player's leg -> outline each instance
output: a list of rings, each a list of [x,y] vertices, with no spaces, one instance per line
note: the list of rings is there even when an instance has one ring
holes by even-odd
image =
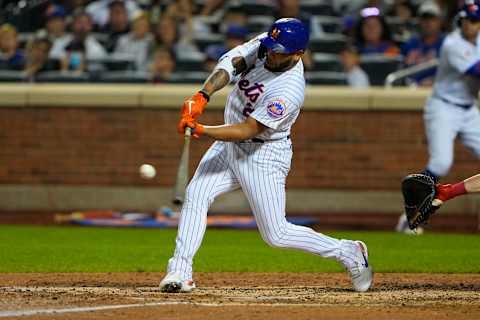
[[[426,105],[424,115],[424,121],[428,146],[429,160],[426,169],[431,173],[438,178],[447,174],[450,169],[453,162],[454,148],[454,141],[461,127],[463,119],[460,112],[459,107],[450,105],[441,100],[434,98],[430,98]]]
[[[340,262],[352,272],[369,268],[367,257],[366,247],[363,243],[347,240],[339,240],[317,232],[307,227],[295,225],[287,221],[285,215],[285,180],[289,170],[292,153],[290,141],[260,146],[253,144],[246,144],[236,149],[241,154],[237,157],[244,160],[238,162],[234,170],[244,191],[253,211],[261,236],[270,246],[303,250],[327,258],[333,258]],[[372,278],[371,268],[364,273],[356,272],[357,280],[352,278],[356,290],[365,292],[371,284]]]
[[[236,180],[229,169],[227,154],[227,143],[221,142],[215,142],[206,153],[201,160],[194,176],[187,187],[184,203],[181,212],[179,221],[175,252],[173,256],[169,261],[167,270],[169,274],[182,281],[190,282],[192,279],[192,265],[194,256],[201,244],[206,229],[207,221],[207,212],[210,206],[216,197],[221,194],[238,188],[239,186]],[[178,291],[182,288],[174,288],[164,291]],[[165,283],[165,278],[160,285]]]
[[[428,146],[429,158],[428,164],[422,173],[432,177],[436,182],[442,176],[447,174],[453,162],[454,148],[454,140],[460,128],[461,120],[458,113],[458,107],[449,105],[443,101],[435,98],[430,98],[427,102],[424,113],[424,123]],[[406,213],[402,213],[399,218],[395,230],[398,232],[410,234],[423,234],[423,227],[418,227],[415,232],[409,229]]]
[[[461,127],[460,137],[463,143],[475,153],[478,158],[480,158],[480,110],[475,106],[466,111],[465,109],[463,116],[462,129]]]

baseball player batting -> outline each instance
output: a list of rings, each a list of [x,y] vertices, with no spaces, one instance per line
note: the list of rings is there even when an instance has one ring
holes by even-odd
[[[168,263],[167,274],[159,286],[163,292],[189,292],[195,288],[192,273],[193,259],[201,244],[206,228],[207,210],[218,195],[240,188],[244,191],[252,210],[262,237],[272,247],[299,249],[324,257],[337,260],[349,271],[354,289],[358,291],[367,291],[371,285],[373,278],[372,268],[368,261],[367,247],[362,241],[340,240],[316,232],[309,228],[288,223],[285,217],[285,181],[289,171],[292,155],[292,144],[290,138],[290,130],[298,116],[303,103],[305,90],[304,69],[301,58],[307,46],[309,37],[306,27],[298,19],[286,18],[275,21],[268,31],[224,54],[200,91],[184,102],[182,109],[182,117],[177,128],[182,135],[186,127],[192,128],[193,137],[208,136],[216,140],[203,157],[187,189],[180,217],[175,251]],[[227,99],[224,115],[225,124],[218,126],[199,125],[197,119],[213,94],[235,79],[237,83]]]
[[[458,27],[446,37],[440,52],[439,65],[431,95],[427,101],[424,113],[424,120],[428,144],[429,158],[428,164],[422,173],[431,177],[436,183],[440,177],[447,175],[453,163],[454,147],[454,139],[459,136],[464,144],[471,149],[480,159],[480,114],[476,104],[480,82],[480,1],[467,0],[457,17]],[[402,215],[397,226],[398,231],[406,230],[406,217]]]

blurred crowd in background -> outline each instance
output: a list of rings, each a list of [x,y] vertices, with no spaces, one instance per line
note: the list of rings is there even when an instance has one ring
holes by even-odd
[[[454,27],[454,16],[464,1],[448,0],[263,0],[256,1],[243,0],[112,0],[0,1],[0,81],[58,82],[163,83],[202,83],[223,53],[267,30],[276,19],[283,17],[296,17],[302,20],[310,30],[310,46],[303,59],[308,84],[345,85],[361,88],[373,85],[383,85],[386,75],[394,71],[421,63],[437,57],[445,34]],[[420,86],[431,86],[435,70],[428,70],[404,81],[403,85]]]

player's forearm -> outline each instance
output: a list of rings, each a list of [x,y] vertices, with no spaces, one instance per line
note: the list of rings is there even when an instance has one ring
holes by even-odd
[[[230,82],[230,78],[228,74],[225,70],[221,69],[217,69],[209,76],[205,82],[201,91],[211,96],[217,91],[223,88]]]
[[[239,123],[241,124],[227,125],[228,124],[217,126],[203,126],[203,135],[210,136],[216,140],[229,141],[238,141],[247,140],[253,138],[259,132],[245,123]]]
[[[234,57],[231,61],[231,66],[233,69],[230,68],[230,72],[222,68],[215,69],[211,75],[206,80],[201,91],[205,93],[210,96],[217,91],[223,88],[230,83],[231,78],[234,74],[238,74],[244,71],[247,66],[244,57]]]
[[[476,193],[480,192],[480,174],[473,176],[465,180],[464,179],[465,188],[468,193]]]

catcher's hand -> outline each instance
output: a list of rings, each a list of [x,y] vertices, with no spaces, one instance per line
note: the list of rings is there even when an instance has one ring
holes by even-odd
[[[430,217],[443,203],[440,199],[436,199],[436,191],[435,184],[432,178],[426,175],[420,174],[410,174],[403,179],[402,184],[402,192],[404,199],[404,207],[410,229],[415,229],[418,225],[427,223]]]

